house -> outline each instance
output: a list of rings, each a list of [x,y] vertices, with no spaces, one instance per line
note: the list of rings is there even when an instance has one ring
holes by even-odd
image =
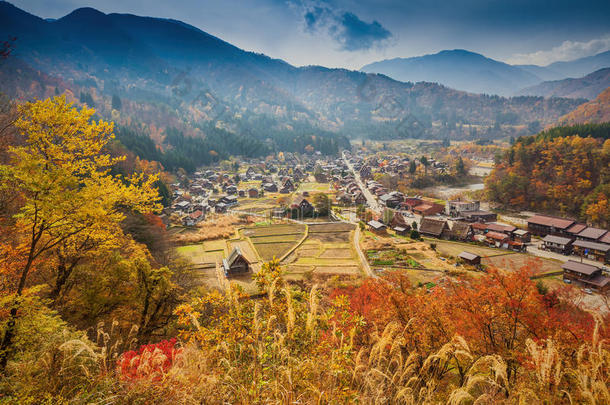
[[[219,202],[225,204],[230,207],[238,204],[238,200],[237,196],[233,195],[229,195],[221,198]]]
[[[465,212],[478,211],[480,208],[480,202],[478,201],[469,202],[465,201],[448,201],[445,207],[445,211],[446,215],[453,217],[463,217]]]
[[[573,239],[569,238],[552,235],[546,235],[543,240],[543,249],[566,255],[570,254],[572,246]]]
[[[386,225],[376,220],[372,220],[367,223],[369,230],[375,233],[381,234],[382,233],[386,233]]]
[[[282,186],[282,189],[286,190],[290,190],[287,192],[291,192],[294,191],[295,187],[293,181],[289,178],[285,180]]]
[[[396,208],[402,202],[402,198],[398,195],[391,193],[387,193],[385,194],[384,194],[379,197],[380,203],[384,205],[389,208]]]
[[[390,225],[393,227],[401,227],[408,228],[410,231],[411,227],[407,222],[404,217],[400,212],[396,211],[395,211],[390,221]]]
[[[471,222],[493,222],[497,220],[497,214],[489,211],[478,210],[476,211],[467,211],[461,212],[463,218]]]
[[[223,269],[226,277],[229,277],[239,275],[246,273],[250,270],[250,263],[247,258],[243,255],[239,246],[236,246],[230,254],[228,258],[223,259],[222,264]]]
[[[575,239],[577,234],[587,228],[586,224],[577,223],[568,228],[566,232],[569,236],[574,238]]]
[[[366,165],[363,165],[360,170],[359,173],[361,178],[364,179],[368,179],[372,178],[372,172],[370,166]]]
[[[267,192],[277,192],[278,190],[278,188],[276,184],[274,183],[264,183],[263,186],[264,191]]]
[[[314,211],[315,210],[313,206],[305,197],[301,195],[295,198],[290,205],[290,208],[297,217],[301,217],[309,216],[313,215]],[[295,215],[292,216],[295,217]]]
[[[570,260],[562,265],[564,279],[568,279],[582,283],[585,287],[590,288],[599,292],[604,293],[610,290],[610,277],[604,276],[602,272],[602,269],[595,266]]]
[[[444,207],[439,204],[431,202],[424,202],[412,208],[414,213],[423,216],[429,216],[438,214],[444,212]]]
[[[531,235],[528,231],[520,229],[518,229],[513,232],[513,238],[514,240],[523,244],[530,243],[531,241]]]
[[[226,213],[228,208],[228,206],[224,203],[220,202],[216,204],[214,208],[216,213]]]
[[[573,242],[573,254],[583,257],[602,262],[610,262],[610,244],[601,243],[597,242],[593,242],[585,240],[577,240]]]
[[[480,256],[476,254],[464,251],[458,255],[458,258],[471,265],[480,265],[481,263],[481,256]]]
[[[253,167],[249,167],[246,172],[246,176],[249,178],[253,178],[256,174],[256,172]]]
[[[568,236],[568,229],[575,224],[575,221],[567,219],[560,218],[542,215],[534,215],[528,219],[528,230],[531,234],[543,237],[550,234],[560,236]]]
[[[587,227],[576,235],[576,238],[580,240],[587,240],[593,242],[599,241],[602,237],[608,233],[606,230],[592,227]]]
[[[258,198],[259,196],[259,190],[256,188],[252,187],[247,190],[249,199],[250,198]]]
[[[350,205],[352,202],[352,198],[349,194],[345,193],[339,193],[336,198],[338,203],[344,205]]]
[[[508,235],[512,240],[513,232],[517,230],[518,229],[514,226],[495,223],[488,223],[490,224],[486,224],[486,229],[488,232],[490,231],[502,233]]]
[[[440,238],[448,238],[450,235],[450,230],[447,221],[433,218],[424,217],[421,221],[419,228],[420,234],[431,237]]]
[[[189,201],[184,200],[175,204],[175,209],[181,211],[185,212],[189,211],[190,205],[191,205]]]
[[[355,196],[354,198],[354,202],[358,205],[366,205],[367,203],[366,197],[364,195],[360,190]]]
[[[451,228],[450,238],[453,240],[464,241],[472,241],[474,237],[474,232],[471,224],[463,222],[454,222]]]
[[[509,248],[510,237],[504,233],[492,231],[490,231],[485,234],[485,241],[490,247],[505,248]]]
[[[194,226],[198,223],[202,221],[205,217],[204,213],[200,210],[197,210],[183,218],[183,222],[184,226]]]
[[[409,231],[410,231],[410,225],[408,228],[403,226],[395,226],[392,228],[397,235],[403,236],[407,236]]]

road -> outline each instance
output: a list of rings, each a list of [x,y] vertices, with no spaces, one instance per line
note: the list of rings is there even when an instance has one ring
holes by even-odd
[[[354,245],[365,272],[369,277],[376,277],[376,274],[372,270],[368,261],[365,255],[362,251],[360,245],[360,236],[361,232],[359,226],[357,226],[354,232]]]
[[[532,240],[532,245],[527,246],[527,253],[538,257],[558,260],[559,261],[566,262],[570,260],[575,261],[581,262],[599,267],[602,265],[600,262],[581,257],[572,255],[565,255],[541,249],[542,242],[538,240]]]
[[[355,170],[353,166],[343,154],[343,159],[346,164],[354,176],[356,181],[367,201],[369,208],[378,214],[381,215],[383,211],[381,206],[376,199],[368,189],[360,177],[359,172]]]

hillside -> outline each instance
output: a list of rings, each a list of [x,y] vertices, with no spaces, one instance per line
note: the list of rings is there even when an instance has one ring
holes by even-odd
[[[528,124],[537,121],[547,126],[580,104],[582,100],[558,99],[546,100],[536,97],[507,98],[466,93],[431,83],[403,83],[382,75],[315,66],[298,68],[276,59],[245,51],[189,25],[177,21],[124,14],[104,14],[89,8],[77,10],[59,20],[47,21],[27,13],[5,2],[0,2],[0,36],[18,36],[14,57],[38,71],[66,83],[57,90],[90,94],[101,116],[111,117],[111,97],[117,94],[129,108],[118,115],[119,123],[139,121],[164,133],[168,122],[191,135],[205,134],[204,127],[217,127],[264,141],[269,130],[289,137],[298,128],[303,132],[377,138],[424,137],[494,137],[523,134]],[[11,82],[10,72],[0,72],[7,75],[3,82]],[[1,89],[14,96],[15,90],[8,89]],[[28,93],[21,85],[21,93]],[[474,132],[469,125],[477,126]]]
[[[599,123],[610,122],[610,86],[603,91],[592,101],[582,104],[573,111],[561,117],[558,122],[562,125],[568,125],[592,123]]]
[[[610,193],[607,180],[610,175],[610,123],[581,125],[555,128],[542,132],[536,136],[522,137],[496,161],[495,168],[485,182],[487,198],[501,206],[515,210],[530,210],[575,217],[606,228],[610,223],[609,203]]]
[[[398,58],[372,63],[362,67],[362,71],[372,73],[381,73],[402,81],[418,81],[437,82],[452,88],[475,93],[481,93],[505,95],[512,95],[515,88],[531,85],[542,81],[536,75],[505,63],[493,60],[482,55],[464,50],[453,50],[449,51],[442,51],[436,54],[409,58]]]
[[[593,72],[581,78],[571,78],[560,80],[548,81],[523,89],[518,93],[522,95],[530,95],[548,97],[585,98],[591,100],[595,98],[604,90],[610,86],[610,67]]]

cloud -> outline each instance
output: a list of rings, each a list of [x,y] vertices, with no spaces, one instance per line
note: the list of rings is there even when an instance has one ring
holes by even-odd
[[[305,31],[312,34],[322,32],[329,35],[335,42],[339,44],[341,50],[348,51],[359,51],[384,46],[386,40],[392,37],[392,33],[375,20],[369,23],[362,20],[354,13],[347,11],[333,9],[326,2],[306,2],[300,3],[298,9],[300,9],[303,17]]]
[[[561,44],[549,50],[540,50],[536,52],[523,54],[515,54],[508,58],[507,62],[513,64],[534,64],[544,66],[559,61],[569,61],[603,52],[610,50],[610,34],[603,37],[591,40],[587,42],[565,41]]]
[[[338,36],[343,49],[349,51],[353,51],[369,49],[383,41],[390,38],[392,34],[378,22],[367,23],[361,20],[354,14],[348,12],[342,14],[341,23],[342,29]]]

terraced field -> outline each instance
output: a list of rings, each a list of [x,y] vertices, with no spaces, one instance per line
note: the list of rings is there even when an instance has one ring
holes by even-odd
[[[308,224],[308,238],[292,253],[283,261],[287,278],[292,279],[298,279],[303,277],[307,274],[314,275],[347,275],[354,276],[362,274],[358,257],[351,243],[352,232],[355,228],[353,224],[337,223],[331,224]]]
[[[280,258],[296,245],[303,237],[306,229],[306,225],[296,224],[277,224],[275,225],[254,227],[242,229],[239,234],[245,238],[249,238],[259,255],[263,261],[270,261],[275,257]]]

